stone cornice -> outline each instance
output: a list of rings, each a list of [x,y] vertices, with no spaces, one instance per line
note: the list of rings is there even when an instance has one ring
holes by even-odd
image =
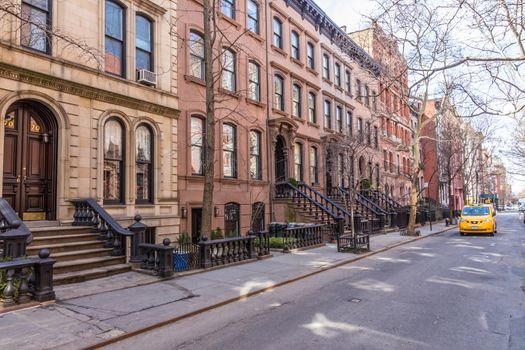
[[[0,77],[30,84],[87,98],[101,101],[138,110],[149,113],[161,115],[173,118],[179,118],[180,110],[164,106],[158,104],[143,100],[108,91],[59,78],[0,62]]]

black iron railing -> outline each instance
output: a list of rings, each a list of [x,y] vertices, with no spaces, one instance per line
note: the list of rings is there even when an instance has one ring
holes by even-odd
[[[112,256],[121,256],[126,255],[126,243],[128,237],[132,238],[137,236],[133,232],[123,227],[103,208],[93,199],[79,199],[70,201],[75,205],[73,226],[91,226],[94,232],[100,233],[98,239],[105,242],[105,248],[112,248]],[[136,258],[139,251],[131,252],[132,258]],[[131,247],[137,247],[139,244],[132,242]]]
[[[269,231],[261,231],[259,232],[249,231],[248,234],[256,237],[254,241],[254,247],[257,257],[261,257],[259,258],[265,257],[270,255],[270,235]]]
[[[330,200],[326,200],[311,189],[303,185],[299,188],[288,182],[282,182],[277,184],[275,190],[276,190],[275,197],[279,199],[289,199],[300,207],[303,211],[311,216],[315,222],[320,222],[331,227],[333,236],[343,234],[345,226],[349,225],[350,221],[345,220],[345,217],[342,216],[342,209]],[[305,189],[308,193],[304,192]]]
[[[142,253],[143,258],[142,269],[153,271],[160,277],[164,278],[172,276],[174,272],[173,259],[173,247],[170,246],[170,240],[165,238],[162,245],[143,243],[138,245]]]
[[[230,238],[207,241],[202,241],[197,244],[200,246],[201,268],[207,268],[230,264],[248,260],[255,259],[257,255],[254,246],[255,236],[249,236]]]
[[[6,200],[0,197],[0,247],[2,251],[2,257],[7,258],[14,259],[26,256],[26,248],[32,241],[32,235],[30,231]]]
[[[34,300],[39,302],[48,301],[55,299],[55,293],[53,289],[53,264],[56,262],[50,258],[50,254],[48,249],[40,249],[38,258],[20,258],[9,261],[0,262],[0,287],[3,307],[8,307],[26,303]]]
[[[304,248],[318,245],[323,243],[323,234],[322,230],[325,225],[307,225],[300,227],[287,228],[284,230],[283,241],[283,250],[288,251],[293,249]]]
[[[201,266],[200,251],[200,247],[196,244],[189,242],[178,242],[174,244],[173,251],[173,267],[176,272],[191,271],[189,270],[199,269]]]
[[[372,201],[358,192],[350,189],[339,187],[331,188],[330,193],[336,198],[350,206],[353,202],[357,211],[361,216],[361,220],[367,219],[368,220],[372,220],[374,232],[384,229],[388,217],[386,211],[377,205]],[[351,192],[354,192],[354,201],[351,200]]]

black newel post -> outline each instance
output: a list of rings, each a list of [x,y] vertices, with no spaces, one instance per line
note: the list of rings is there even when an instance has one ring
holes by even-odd
[[[55,298],[55,293],[53,289],[53,267],[55,260],[51,259],[49,250],[44,248],[39,251],[39,258],[36,262],[34,266],[34,270],[33,297],[35,300],[40,302],[54,300]]]
[[[210,252],[209,245],[207,242],[207,238],[205,237],[198,243],[200,250],[201,264],[201,268],[205,269],[208,268],[212,266],[211,260],[211,256]]]
[[[26,247],[29,241],[30,242],[29,238],[31,234],[28,230],[24,230],[21,226],[23,221],[17,220],[12,223],[12,229],[0,234],[0,241],[4,241],[3,258],[9,258],[14,259],[26,256]]]
[[[138,213],[134,218],[135,222],[127,228],[134,234],[131,238],[131,251],[129,263],[140,263],[143,261],[142,254],[139,247],[140,244],[144,243],[145,239],[145,232],[148,226],[141,222],[142,218]]]
[[[340,236],[344,234],[344,219],[341,215],[341,213],[339,213],[339,215],[336,219],[336,225],[337,235]]]
[[[354,231],[356,234],[361,232],[362,231],[361,216],[360,214],[355,213],[354,216]]]
[[[171,241],[167,238],[163,240],[163,246],[159,248],[159,263],[158,272],[159,276],[164,278],[173,276],[174,272],[173,261],[173,247],[170,246]]]

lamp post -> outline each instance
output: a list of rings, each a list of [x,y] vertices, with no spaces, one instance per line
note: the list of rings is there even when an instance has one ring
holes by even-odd
[[[429,219],[430,231],[432,231],[432,219],[431,215],[430,198],[430,191],[429,184],[428,182],[424,182],[424,186],[426,187],[427,191],[427,197],[428,207]]]

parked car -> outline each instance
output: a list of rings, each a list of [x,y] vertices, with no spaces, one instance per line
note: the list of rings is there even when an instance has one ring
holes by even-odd
[[[459,222],[460,235],[463,236],[468,233],[489,233],[492,237],[497,231],[497,226],[495,217],[496,213],[492,205],[468,205],[463,208]]]

